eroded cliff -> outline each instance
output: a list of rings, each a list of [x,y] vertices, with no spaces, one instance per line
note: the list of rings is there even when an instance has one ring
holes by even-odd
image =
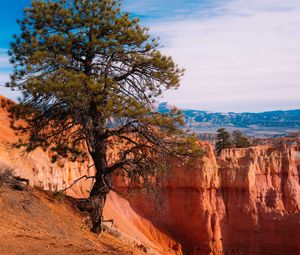
[[[233,149],[223,151],[220,157],[216,159],[210,146],[206,144],[207,154],[202,163],[188,168],[174,164],[165,184],[166,194],[165,198],[166,208],[164,212],[164,217],[157,217],[154,211],[148,208],[136,199],[132,203],[133,207],[139,209],[146,218],[155,219],[156,225],[168,231],[183,247],[184,254],[206,255],[211,254],[241,255],[278,254],[300,254],[300,243],[299,239],[300,229],[300,145],[270,145],[254,147],[243,149]]]
[[[136,193],[126,200],[115,193],[111,193],[105,209],[105,217],[114,219],[117,227],[130,237],[152,248],[151,252],[163,254],[181,254],[181,246],[184,254],[206,255],[211,254],[226,254],[230,255],[245,254],[261,255],[266,254],[300,254],[300,243],[299,239],[300,229],[300,146],[296,144],[292,145],[269,145],[240,149],[224,150],[219,158],[215,157],[212,147],[208,144],[203,144],[207,152],[204,158],[191,166],[183,166],[175,162],[171,162],[170,172],[164,177],[163,186],[163,206],[157,207],[146,199],[142,193]],[[88,167],[92,162],[80,163],[51,164],[47,153],[39,150],[24,158],[20,151],[9,148],[8,143],[17,139],[10,128],[7,113],[0,107],[0,168],[13,167],[18,174],[31,179],[31,184],[52,191],[60,190],[71,185],[74,179],[86,174],[93,175],[93,169]],[[78,197],[85,196],[92,183],[83,182],[69,190],[69,194]],[[119,187],[124,188],[120,182]]]
[[[226,254],[300,254],[300,248],[299,236],[300,232],[300,180],[299,176],[300,170],[300,149],[299,145],[289,146],[283,144],[275,146],[264,146],[238,150],[232,150],[224,151],[219,160],[219,171],[222,182],[221,194],[224,202],[226,215],[220,220],[220,226],[222,233],[222,237],[223,249]]]

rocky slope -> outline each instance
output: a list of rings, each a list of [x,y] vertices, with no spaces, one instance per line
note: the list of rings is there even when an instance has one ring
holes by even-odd
[[[210,145],[203,144],[207,152],[203,160],[197,162],[192,166],[183,166],[175,162],[171,162],[171,171],[164,179],[164,204],[158,208],[153,202],[146,200],[143,194],[135,194],[127,200],[114,193],[110,195],[105,210],[105,217],[114,218],[117,227],[129,237],[140,242],[149,247],[148,253],[161,254],[192,254],[196,255],[221,254],[232,255],[293,254],[300,254],[300,178],[300,148],[297,144],[288,146],[284,145],[274,146],[270,145],[239,149],[225,150],[217,160]],[[25,159],[21,157],[20,152],[8,148],[5,143],[16,139],[8,124],[7,113],[0,108],[0,139],[3,143],[0,147],[0,167],[11,166],[21,175],[31,179],[32,184],[50,190],[58,190],[70,185],[74,179],[87,173],[89,162],[82,164],[65,162],[64,166],[50,163],[48,155],[41,151],[37,151]],[[78,197],[85,195],[90,183],[84,182],[72,189],[69,194]],[[122,188],[122,183],[117,183]]]
[[[104,254],[119,255],[143,255],[142,246],[129,242],[117,232],[112,231],[103,233],[99,239],[97,235],[90,233],[89,228],[86,223],[86,217],[73,208],[68,198],[59,197],[55,197],[42,191],[32,188],[21,191],[16,190],[10,185],[5,184],[0,186],[0,254],[5,255],[25,255],[29,254],[46,255],[60,255],[73,254],[96,255]]]

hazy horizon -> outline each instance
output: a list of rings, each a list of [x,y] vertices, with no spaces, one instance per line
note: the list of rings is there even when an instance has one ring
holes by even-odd
[[[197,1],[171,0],[160,1],[156,0],[141,1],[133,0],[124,0],[124,8],[135,16],[139,16],[142,24],[150,27],[150,33],[161,38],[162,51],[172,56],[178,65],[187,69],[179,90],[168,92],[160,101],[166,101],[178,107],[219,112],[259,112],[277,110],[300,109],[300,2],[296,0],[287,0],[283,2],[278,0],[254,0],[250,2],[246,0],[207,0]],[[6,53],[13,34],[18,32],[15,19],[21,17],[23,7],[29,6],[30,0],[12,0],[1,4],[0,27],[3,35],[0,39],[0,84],[8,81],[11,70]],[[6,89],[0,87],[0,94],[15,99],[17,95]]]

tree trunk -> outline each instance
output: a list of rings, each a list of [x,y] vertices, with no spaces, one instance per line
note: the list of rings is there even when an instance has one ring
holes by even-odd
[[[106,146],[104,142],[99,142],[95,151],[92,155],[96,170],[96,175],[95,182],[92,188],[89,198],[92,204],[93,208],[90,212],[90,216],[92,220],[93,227],[92,227],[91,231],[95,233],[101,233],[103,230],[103,211],[105,204],[107,195],[110,191],[110,187],[111,183],[110,176],[106,175],[105,171],[107,167],[106,152]]]
[[[93,208],[90,212],[90,216],[92,221],[92,227],[91,231],[95,233],[100,234],[103,230],[103,211],[105,203],[106,197],[106,195],[100,195],[97,197],[90,198],[91,203],[93,204]]]

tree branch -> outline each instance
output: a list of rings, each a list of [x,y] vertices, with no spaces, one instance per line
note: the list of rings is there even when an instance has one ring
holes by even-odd
[[[68,187],[62,190],[59,191],[63,193],[64,193],[68,190],[70,189],[77,183],[83,179],[87,180],[90,179],[95,179],[95,176],[89,176],[85,175],[77,179]]]

